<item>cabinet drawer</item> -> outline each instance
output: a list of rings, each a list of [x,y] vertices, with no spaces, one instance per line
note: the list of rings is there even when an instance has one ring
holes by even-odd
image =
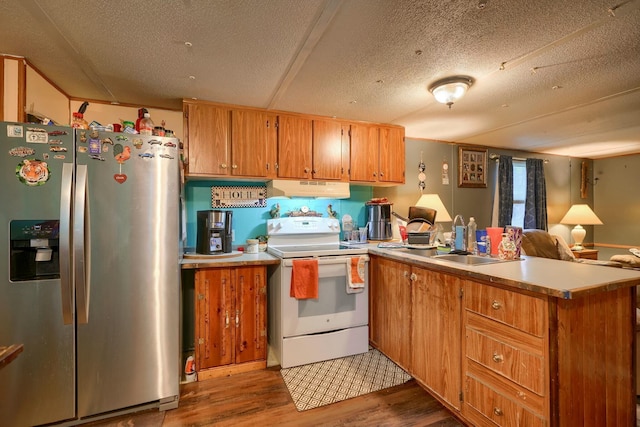
[[[467,377],[466,382],[465,405],[474,409],[491,421],[499,426],[506,426],[541,427],[546,425],[545,419],[501,394],[495,390],[472,377]],[[488,421],[485,425],[494,425]]]
[[[466,337],[466,356],[493,371],[509,379],[541,396],[545,396],[544,379],[545,373],[542,354],[534,354],[497,338],[483,333],[468,326],[465,332]]]
[[[547,329],[547,307],[546,300],[490,286],[468,281],[465,287],[464,300],[466,309],[498,321],[539,337],[543,336]]]

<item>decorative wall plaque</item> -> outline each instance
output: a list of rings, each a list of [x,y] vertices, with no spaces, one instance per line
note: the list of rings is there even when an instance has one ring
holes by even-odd
[[[212,199],[211,208],[255,207],[266,207],[266,203],[267,193],[266,186],[220,186],[218,187],[211,187]]]

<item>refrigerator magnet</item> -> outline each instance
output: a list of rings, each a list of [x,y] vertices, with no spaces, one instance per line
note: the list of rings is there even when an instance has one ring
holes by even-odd
[[[31,148],[22,146],[18,146],[20,147],[15,147],[9,150],[9,155],[15,157],[22,157],[31,156],[35,154],[35,150]]]
[[[127,179],[127,175],[122,173],[122,166],[126,161],[130,159],[131,153],[131,147],[120,144],[115,144],[113,152],[114,152],[114,157],[119,165],[119,173],[114,174],[114,180],[120,184],[124,183]]]
[[[101,144],[99,139],[90,139],[89,142],[89,153],[92,154],[101,154]]]
[[[25,159],[16,166],[16,176],[21,182],[29,186],[37,186],[44,185],[50,176],[50,172],[47,163],[38,159]]]

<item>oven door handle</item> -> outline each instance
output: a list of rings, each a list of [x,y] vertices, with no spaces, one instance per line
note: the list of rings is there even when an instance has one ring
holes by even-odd
[[[322,257],[299,258],[293,259],[283,259],[282,265],[286,267],[292,267],[295,260],[304,260],[317,259],[319,265],[327,265],[346,264],[346,262],[352,258],[349,256],[326,256]],[[354,257],[363,258],[366,263],[371,259],[366,255],[354,255]]]

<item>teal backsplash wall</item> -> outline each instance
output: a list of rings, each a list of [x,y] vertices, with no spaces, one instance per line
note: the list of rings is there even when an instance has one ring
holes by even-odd
[[[301,206],[307,206],[310,210],[322,213],[324,217],[328,216],[326,207],[331,204],[333,210],[337,212],[337,218],[341,219],[343,215],[348,214],[362,227],[366,222],[365,202],[372,198],[373,187],[350,185],[350,199],[313,199],[303,198],[281,199],[267,199],[267,206],[263,208],[229,208],[233,213],[233,228],[235,232],[234,246],[244,246],[247,239],[266,234],[266,223],[270,216],[270,210],[277,202],[280,206],[280,213],[283,217],[287,212],[299,210]],[[261,182],[197,181],[188,181],[185,185],[185,196],[187,239],[185,246],[191,248],[196,247],[197,220],[196,222],[197,211],[214,209],[211,206],[211,187],[218,186],[260,186],[265,184]]]

